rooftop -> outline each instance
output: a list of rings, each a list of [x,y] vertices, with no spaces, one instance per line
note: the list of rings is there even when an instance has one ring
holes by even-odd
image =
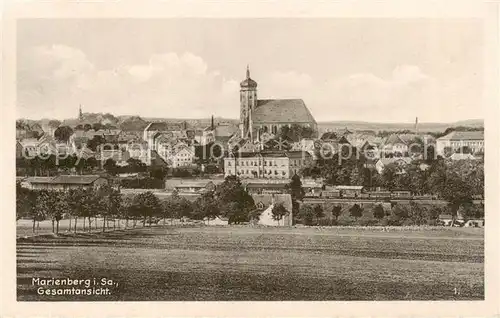
[[[50,183],[59,184],[91,184],[98,179],[103,177],[96,175],[62,175],[52,179]]]
[[[484,140],[484,131],[454,131],[450,133],[449,134],[442,137],[438,138],[438,140]]]

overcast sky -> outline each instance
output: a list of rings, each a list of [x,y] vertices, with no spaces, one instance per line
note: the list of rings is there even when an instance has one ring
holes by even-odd
[[[449,122],[482,117],[483,47],[481,20],[419,19],[278,19],[95,19],[88,20],[66,19],[19,20],[17,27],[17,116],[28,118],[75,118],[80,103],[84,112],[108,112],[118,115],[137,115],[147,117],[201,118],[212,115],[235,118],[239,116],[239,82],[244,79],[246,64],[250,65],[251,77],[258,82],[258,98],[302,98],[317,121],[334,120],[357,120],[377,122],[413,122],[417,115],[420,122]]]

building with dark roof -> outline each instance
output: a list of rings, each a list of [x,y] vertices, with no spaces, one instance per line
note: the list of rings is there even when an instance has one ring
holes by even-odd
[[[257,99],[257,82],[251,79],[249,70],[247,66],[246,77],[240,84],[240,133],[242,138],[259,139],[261,133],[270,132],[276,134],[281,127],[295,124],[312,128],[317,133],[317,123],[302,99]]]

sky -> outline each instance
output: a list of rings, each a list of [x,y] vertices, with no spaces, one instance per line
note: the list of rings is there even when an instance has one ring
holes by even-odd
[[[47,118],[75,118],[80,104],[84,112],[107,112],[117,115],[138,115],[143,117],[206,118],[212,115],[228,118],[239,118],[239,82],[245,78],[246,66],[250,66],[251,76],[258,84],[258,97],[262,99],[275,98],[302,98],[317,121],[331,121],[354,120],[374,122],[414,122],[416,116],[420,122],[450,122],[483,117],[482,97],[483,83],[483,34],[481,20],[468,19],[280,18],[250,19],[173,18],[165,19],[20,19],[17,24],[17,117],[34,119]]]

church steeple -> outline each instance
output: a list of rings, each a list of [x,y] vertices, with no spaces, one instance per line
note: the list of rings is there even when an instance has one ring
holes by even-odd
[[[83,120],[83,116],[81,104],[79,106],[79,111],[78,118],[79,120]]]
[[[250,78],[250,72],[249,67],[247,64],[246,74],[246,78],[240,84],[240,129],[242,138],[250,138],[252,141],[252,113],[257,106],[257,82]]]

